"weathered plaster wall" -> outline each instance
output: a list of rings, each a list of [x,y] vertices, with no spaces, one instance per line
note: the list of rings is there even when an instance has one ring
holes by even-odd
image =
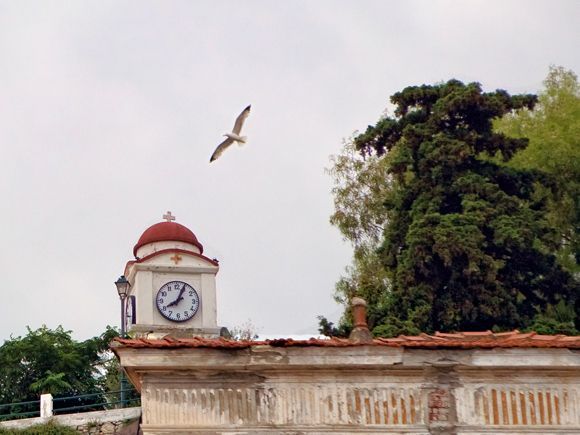
[[[566,349],[421,350],[369,346],[344,348],[275,348],[265,347],[240,350],[191,349],[125,349],[118,352],[122,363],[142,392],[143,430],[145,434],[185,433],[225,434],[276,433],[476,434],[580,434],[580,353]]]
[[[145,433],[153,433],[162,428],[195,426],[196,430],[206,432],[217,427],[232,429],[241,428],[270,431],[274,428],[304,431],[326,431],[367,432],[371,429],[385,433],[470,433],[479,428],[495,429],[491,433],[498,433],[500,429],[510,433],[536,428],[538,433],[567,430],[571,433],[580,433],[578,414],[579,384],[568,382],[558,373],[540,376],[532,371],[515,375],[508,373],[459,373],[452,369],[442,371],[430,369],[423,372],[392,371],[315,373],[308,376],[284,376],[276,373],[262,379],[256,374],[228,376],[197,376],[195,383],[169,375],[146,381],[143,396]]]
[[[23,429],[34,425],[46,423],[50,419],[62,425],[72,427],[81,433],[92,434],[119,434],[126,426],[129,421],[139,419],[141,412],[141,408],[137,407],[129,408],[72,414],[54,416],[49,418],[32,418],[0,422],[0,428],[6,428]]]

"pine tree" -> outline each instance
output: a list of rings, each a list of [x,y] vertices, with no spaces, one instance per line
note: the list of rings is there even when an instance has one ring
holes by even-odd
[[[390,186],[384,200],[387,222],[378,253],[390,283],[390,290],[378,314],[375,306],[375,335],[440,331],[526,328],[553,306],[563,306],[578,312],[578,282],[554,260],[558,238],[546,219],[546,203],[534,194],[534,183],[550,184],[550,177],[542,172],[506,166],[493,161],[489,156],[499,155],[506,161],[527,145],[527,139],[510,137],[492,130],[492,120],[524,107],[531,110],[538,99],[532,95],[511,96],[504,91],[484,93],[478,83],[465,84],[453,79],[447,83],[431,86],[410,87],[394,95],[391,100],[396,106],[395,116],[383,118],[353,141],[362,155],[389,156]]]

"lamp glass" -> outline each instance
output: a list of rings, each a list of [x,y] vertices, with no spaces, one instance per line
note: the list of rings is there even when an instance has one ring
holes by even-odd
[[[129,282],[123,274],[115,283],[119,296],[122,298],[126,297],[130,286]]]

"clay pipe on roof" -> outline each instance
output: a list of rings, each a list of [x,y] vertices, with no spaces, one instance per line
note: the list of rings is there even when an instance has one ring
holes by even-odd
[[[349,338],[352,342],[360,344],[368,344],[372,343],[372,335],[368,327],[366,315],[366,307],[367,305],[365,300],[359,297],[354,297],[351,301],[352,310],[354,325],[354,327],[350,334]]]

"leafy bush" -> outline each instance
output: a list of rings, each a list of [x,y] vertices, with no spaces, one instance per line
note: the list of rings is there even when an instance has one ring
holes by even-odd
[[[78,435],[79,432],[69,427],[61,425],[53,421],[49,421],[48,423],[35,425],[24,429],[14,429],[0,428],[0,435]]]

